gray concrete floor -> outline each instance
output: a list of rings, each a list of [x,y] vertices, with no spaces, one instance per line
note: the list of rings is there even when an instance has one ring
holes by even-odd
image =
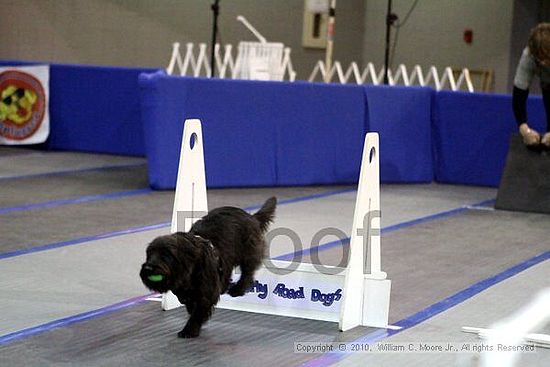
[[[462,326],[469,326],[483,328],[488,328],[497,322],[505,319],[534,299],[541,290],[550,287],[550,262],[546,261],[486,290],[475,297],[468,300],[410,329],[383,340],[379,343],[412,343],[416,345],[420,342],[450,342],[459,345],[463,343],[473,344],[480,343],[480,339],[474,334],[461,333]],[[334,365],[341,366],[355,366],[360,365],[367,366],[446,366],[475,365],[480,356],[478,353],[417,353],[353,354]],[[519,366],[548,366],[550,362],[550,349],[538,348],[534,353],[524,353],[520,354]],[[545,325],[531,332],[550,334],[550,325]]]
[[[65,153],[49,153],[21,150],[25,154],[15,154],[11,149],[1,149],[2,167],[0,178],[3,188],[0,198],[0,273],[10,275],[0,277],[0,338],[5,335],[94,310],[147,293],[137,275],[146,244],[157,235],[167,233],[172,207],[173,192],[152,192],[147,190],[145,161],[137,158]],[[496,197],[496,189],[431,184],[427,185],[382,185],[382,227],[389,228],[403,224],[403,228],[383,234],[383,265],[394,285],[390,319],[397,321],[482,279],[550,248],[550,217],[543,215],[468,209],[463,208]],[[0,347],[0,356],[11,364],[40,365],[152,365],[162,359],[164,365],[180,365],[184,360],[189,365],[238,365],[250,353],[266,353],[274,358],[250,358],[248,365],[299,364],[318,356],[292,354],[292,342],[298,340],[351,340],[371,330],[360,328],[348,333],[337,333],[335,324],[246,314],[233,311],[219,310],[207,327],[204,344],[192,342],[185,347],[173,336],[183,321],[179,310],[161,313],[157,303],[142,303],[132,307],[15,341]],[[259,204],[269,196],[276,195],[282,201],[301,198],[279,206],[274,227],[286,227],[296,231],[307,249],[315,232],[324,227],[337,227],[349,235],[356,192],[346,186],[209,190],[208,197],[210,208],[225,205],[247,207]],[[270,256],[275,257],[295,250],[286,241],[278,240],[271,245]],[[321,260],[329,264],[339,261],[342,251],[340,246],[322,252]],[[40,246],[49,244],[56,248],[40,250]],[[174,348],[184,348],[171,357]],[[84,196],[93,196],[92,200],[79,200]],[[288,329],[286,338],[280,327]],[[238,338],[233,330],[241,330]],[[234,355],[223,351],[236,350]]]

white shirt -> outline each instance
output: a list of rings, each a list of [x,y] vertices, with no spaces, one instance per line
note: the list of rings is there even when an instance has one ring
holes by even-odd
[[[520,89],[528,90],[531,84],[533,78],[536,73],[539,77],[542,85],[550,85],[550,67],[546,67],[538,65],[534,57],[530,53],[527,46],[523,51],[519,62],[517,67],[516,72],[514,79],[514,86]]]

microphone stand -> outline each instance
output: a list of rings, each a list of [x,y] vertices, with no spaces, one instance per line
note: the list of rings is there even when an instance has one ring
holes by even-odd
[[[221,0],[215,0],[214,4],[210,5],[213,12],[213,24],[212,37],[211,50],[210,61],[211,73],[210,77],[213,78],[215,75],[215,49],[217,38],[218,25],[219,7],[219,1]]]
[[[329,13],[327,31],[327,41],[325,59],[325,64],[326,72],[324,80],[326,84],[330,82],[330,72],[332,68],[332,63],[334,42],[335,20],[336,13],[335,15],[336,0],[330,0],[329,9]]]
[[[388,4],[386,18],[386,35],[385,50],[384,73],[384,78],[383,82],[387,85],[389,82],[388,74],[389,70],[389,53],[390,49],[391,27],[398,18],[396,14],[392,13],[392,0],[388,0]]]

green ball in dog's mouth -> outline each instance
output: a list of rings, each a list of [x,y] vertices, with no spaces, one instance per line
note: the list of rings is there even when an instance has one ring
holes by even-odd
[[[159,282],[163,280],[163,275],[157,274],[156,275],[152,275],[148,276],[148,280],[152,281],[153,282]]]

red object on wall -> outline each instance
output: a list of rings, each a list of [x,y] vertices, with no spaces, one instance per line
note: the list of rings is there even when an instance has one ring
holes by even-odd
[[[463,38],[465,42],[465,43],[470,44],[473,42],[473,30],[471,29],[465,29],[464,31]]]

